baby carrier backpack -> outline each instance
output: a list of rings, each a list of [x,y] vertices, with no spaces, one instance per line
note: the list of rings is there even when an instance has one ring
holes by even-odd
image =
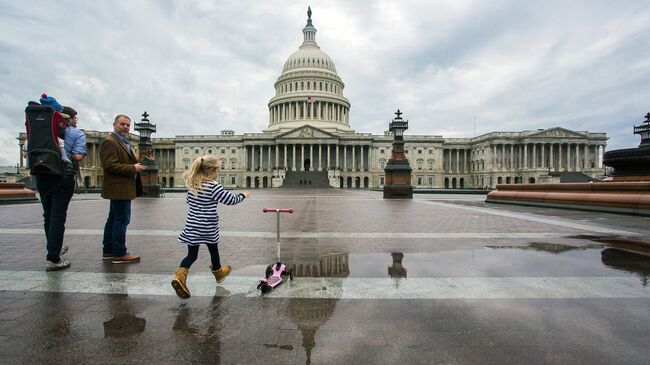
[[[31,175],[57,175],[62,176],[71,174],[71,167],[62,160],[60,152],[59,138],[64,138],[65,134],[65,121],[62,116],[51,107],[47,105],[35,105],[31,103],[25,109],[26,117],[27,147],[27,159]]]

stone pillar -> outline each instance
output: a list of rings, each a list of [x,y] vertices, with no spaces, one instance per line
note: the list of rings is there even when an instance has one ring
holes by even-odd
[[[510,146],[510,171],[514,170],[515,158],[515,146],[516,145],[512,144]]]
[[[357,165],[356,162],[356,145],[352,145],[352,152],[351,150],[352,156],[352,171],[358,171]]]
[[[268,145],[267,148],[268,153],[267,162],[267,171],[271,171],[273,170],[272,161],[272,145]]]
[[[339,163],[339,146],[337,143],[335,150],[335,164],[337,169],[341,170],[341,167]]]
[[[248,165],[248,146],[244,146],[244,165],[245,171],[247,171],[249,170]]]
[[[455,149],[456,153],[456,162],[455,167],[456,173],[460,173],[460,151],[459,149]]]
[[[305,155],[305,146],[302,142],[301,144],[301,157],[299,163],[300,161],[300,171],[305,171],[304,165]]]
[[[279,146],[277,143],[275,146],[275,166],[278,170],[279,168]]]
[[[579,145],[577,142],[575,145],[575,171],[581,171],[579,161]]]
[[[286,169],[288,167],[287,164],[288,163],[287,156],[287,145],[285,142],[284,147],[284,166],[282,166]]]
[[[528,145],[529,144],[525,143],[523,145],[523,168],[526,169],[528,168]]]
[[[322,171],[322,145],[320,142],[318,145],[318,156],[319,164],[318,171]]]
[[[555,166],[554,159],[554,143],[550,143],[549,148],[549,169],[552,171],[554,171]]]
[[[531,166],[533,169],[538,167],[537,162],[537,145],[536,143],[532,143],[532,164]]]
[[[343,166],[345,171],[347,171],[347,146],[345,145],[343,145]]]
[[[331,146],[328,142],[327,147],[327,160],[326,167],[328,171],[331,167],[331,159],[330,154]]]
[[[545,145],[543,142],[541,145],[541,162],[540,167],[544,168],[546,167],[545,158]]]
[[[296,143],[292,144],[293,151],[292,160],[293,158],[292,171],[297,171],[296,168]]]
[[[263,171],[263,145],[260,145],[259,148],[260,153],[259,156],[259,171]]]

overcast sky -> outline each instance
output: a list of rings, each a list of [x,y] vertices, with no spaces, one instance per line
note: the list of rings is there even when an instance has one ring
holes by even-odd
[[[196,134],[218,134],[223,129],[233,129],[237,134],[260,131],[268,126],[268,103],[285,61],[301,45],[308,4],[312,7],[317,43],[333,60],[345,85],[344,94],[351,102],[350,126],[358,132],[382,134],[398,107],[410,121],[407,134],[433,134],[448,137],[470,137],[494,131],[518,131],[559,126],[578,131],[605,132],[609,138],[607,150],[638,146],[640,138],[631,131],[650,110],[650,6],[648,1],[457,1],[352,1],[254,1],[29,1],[0,0],[0,165],[16,165],[18,158],[17,134],[24,130],[24,106],[44,91],[78,110],[81,128],[109,131],[115,114],[124,113],[137,120],[145,109],[159,130],[154,137]]]

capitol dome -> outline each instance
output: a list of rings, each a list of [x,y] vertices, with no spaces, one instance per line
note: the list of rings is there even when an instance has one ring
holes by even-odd
[[[330,132],[349,133],[354,131],[349,128],[349,113],[350,103],[343,95],[344,83],[338,75],[334,63],[330,57],[320,49],[315,40],[316,28],[312,25],[311,9],[308,9],[307,25],[303,28],[304,40],[299,49],[290,56],[285,63],[281,74],[275,84],[276,93],[269,103],[269,126],[263,132],[283,132],[294,129],[307,124]]]

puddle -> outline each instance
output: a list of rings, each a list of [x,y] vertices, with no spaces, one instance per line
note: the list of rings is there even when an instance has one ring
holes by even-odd
[[[144,332],[146,324],[146,320],[129,313],[121,313],[103,323],[104,327],[104,336],[107,337],[122,338],[134,336],[143,332]]]
[[[287,264],[293,271],[295,277],[330,277],[353,278],[366,277],[379,278],[384,277],[401,278],[472,277],[480,278],[491,277],[571,277],[600,276],[604,277],[633,275],[639,277],[646,286],[650,272],[650,257],[611,249],[604,243],[572,246],[563,244],[535,242],[525,246],[499,245],[486,246],[478,249],[468,249],[427,252],[405,252],[354,254],[338,252],[316,255],[311,259],[306,259],[304,255]]]

